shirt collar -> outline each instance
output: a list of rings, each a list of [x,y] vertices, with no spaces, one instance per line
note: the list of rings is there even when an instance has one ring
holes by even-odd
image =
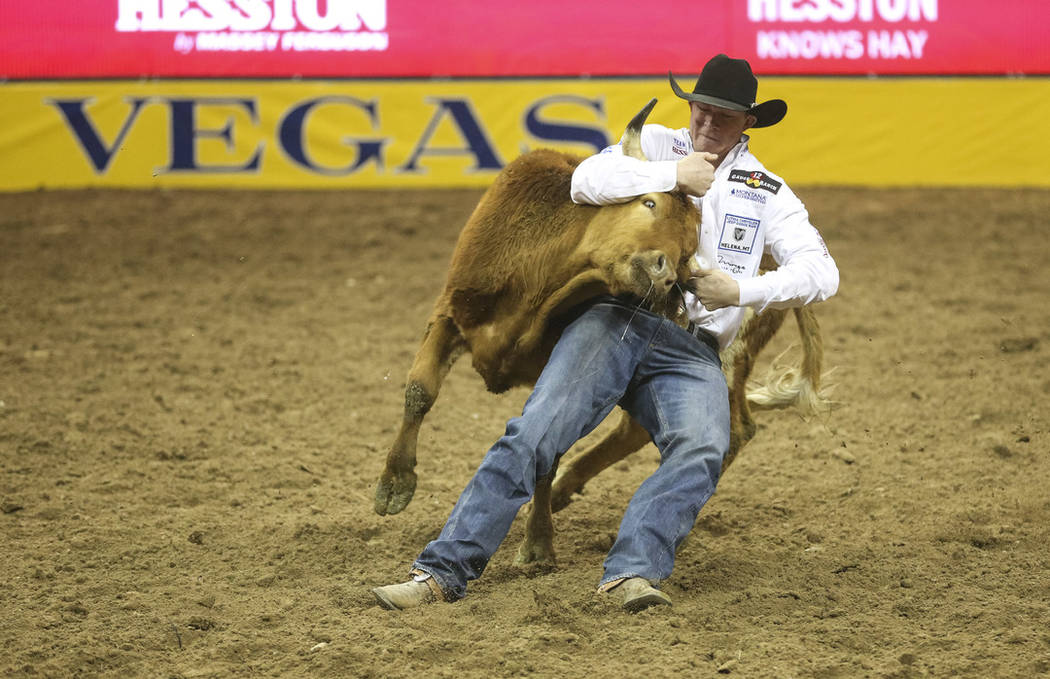
[[[750,137],[746,134],[742,134],[740,141],[728,153],[724,162],[729,163],[735,162],[741,155],[748,152],[748,149]]]
[[[715,174],[727,172],[732,168],[740,161],[742,157],[748,153],[748,147],[749,135],[743,134],[739,142],[732,148],[729,151],[717,169]]]

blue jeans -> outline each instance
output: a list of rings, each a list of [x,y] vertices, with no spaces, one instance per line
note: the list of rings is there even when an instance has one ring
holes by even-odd
[[[438,538],[427,545],[412,566],[434,577],[450,601],[465,597],[467,581],[478,578],[508,532],[519,509],[534,495],[537,479],[549,473],[555,460],[596,427],[618,403],[649,431],[662,456],[658,469],[636,490],[623,517],[617,537],[605,560],[602,584],[624,577],[640,576],[656,582],[671,575],[676,550],[692,528],[700,509],[714,492],[729,442],[729,409],[727,387],[717,352],[670,321],[606,296],[588,308],[564,330],[520,415],[508,422],[505,434],[493,445],[461,495]]]

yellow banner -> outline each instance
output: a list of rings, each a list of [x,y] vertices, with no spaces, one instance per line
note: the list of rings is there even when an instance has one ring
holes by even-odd
[[[543,79],[476,81],[119,81],[19,82],[0,85],[0,190],[97,186],[130,187],[350,188],[487,186],[501,167],[525,150],[547,146],[586,155],[618,140],[626,123],[653,95],[660,100],[649,121],[679,128],[688,124],[687,104],[673,95],[665,79]],[[789,102],[788,118],[773,128],[754,130],[752,148],[768,167],[794,184],[954,186],[1050,186],[1050,144],[1040,125],[1050,117],[1050,79],[948,78],[862,79],[861,78],[763,78],[759,99],[782,98]]]

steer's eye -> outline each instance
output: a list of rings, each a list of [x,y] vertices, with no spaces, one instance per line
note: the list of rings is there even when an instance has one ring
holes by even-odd
[[[656,202],[651,199],[646,199],[643,203],[646,208],[652,209],[655,207],[655,203]]]

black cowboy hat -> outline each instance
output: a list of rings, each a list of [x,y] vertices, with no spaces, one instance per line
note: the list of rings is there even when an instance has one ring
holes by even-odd
[[[773,99],[759,104],[755,103],[757,92],[757,81],[748,62],[743,59],[733,59],[724,54],[718,54],[705,65],[691,94],[683,91],[669,71],[669,78],[672,89],[678,97],[691,101],[701,102],[736,111],[744,111],[758,119],[752,127],[764,127],[774,125],[783,119],[787,111],[787,104],[783,100]]]

